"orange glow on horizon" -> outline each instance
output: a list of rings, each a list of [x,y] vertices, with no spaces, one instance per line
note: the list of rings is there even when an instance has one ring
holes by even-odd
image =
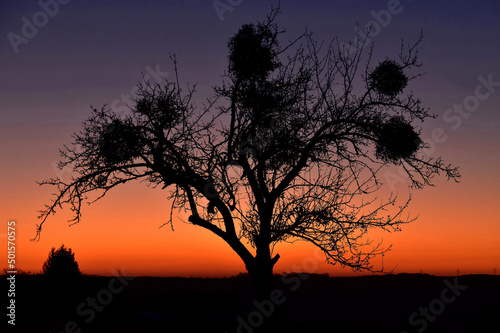
[[[35,236],[36,208],[40,208],[40,203],[47,202],[47,189],[41,186],[22,214],[13,219],[17,225],[17,267],[25,271],[39,272],[51,248],[63,244],[73,249],[81,270],[86,274],[111,275],[113,270],[120,269],[131,275],[168,276],[189,276],[212,277],[231,276],[246,271],[243,263],[227,244],[207,230],[176,220],[173,232],[169,225],[159,228],[168,218],[169,207],[165,192],[146,187],[142,182],[124,185],[95,204],[84,207],[82,222],[69,227],[65,221],[71,217],[68,207],[47,220],[39,242],[29,242]],[[500,263],[500,244],[492,234],[491,229],[475,230],[473,235],[460,225],[468,225],[468,220],[479,216],[472,212],[468,215],[454,207],[460,203],[454,192],[454,184],[442,183],[441,187],[426,189],[416,192],[409,211],[422,213],[417,221],[403,227],[403,232],[390,233],[378,231],[369,234],[374,243],[383,238],[383,246],[393,245],[392,250],[384,256],[384,267],[387,272],[395,268],[394,273],[409,272],[421,272],[439,275],[454,275],[459,268],[461,274],[476,273],[492,274],[496,263]],[[333,276],[367,274],[367,272],[354,272],[350,269],[326,264],[311,245],[301,242],[280,244],[274,249],[281,257],[275,268],[276,273],[303,271],[314,273],[328,273]],[[500,234],[500,229],[493,215],[485,214],[480,218]],[[377,257],[372,262],[375,269],[380,269],[382,257]],[[444,192],[447,196],[446,202],[440,202],[436,197],[443,197]],[[186,221],[188,216],[179,215]]]

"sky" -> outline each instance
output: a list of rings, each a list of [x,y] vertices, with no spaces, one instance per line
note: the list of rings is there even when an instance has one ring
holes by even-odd
[[[53,189],[36,183],[55,176],[68,177],[69,173],[55,168],[61,146],[72,142],[71,135],[80,130],[81,124],[91,113],[91,106],[109,105],[121,113],[143,74],[158,82],[176,77],[169,53],[177,56],[181,84],[198,84],[195,99],[200,102],[213,94],[212,87],[221,83],[227,63],[227,41],[241,25],[262,20],[277,1],[222,0],[218,1],[176,1],[156,0],[136,1],[54,0],[24,0],[0,4],[0,235],[2,268],[7,267],[7,222],[16,221],[16,263],[19,270],[39,272],[51,248],[62,244],[73,249],[81,269],[86,274],[111,275],[113,270],[120,269],[132,275],[179,276],[230,276],[244,271],[244,265],[228,246],[209,232],[186,223],[187,214],[180,212],[172,230],[168,227],[158,228],[168,219],[169,205],[164,192],[139,183],[124,184],[95,204],[84,207],[82,223],[69,227],[66,222],[71,216],[67,206],[49,219],[38,242],[29,242],[35,235],[38,211],[50,202]],[[427,153],[460,167],[461,183],[448,182],[442,177],[435,180],[436,186],[414,191],[409,211],[420,218],[396,233],[374,233],[373,238],[393,247],[383,258],[384,269],[395,273],[410,272],[446,275],[463,274],[493,274],[495,268],[500,269],[500,219],[496,213],[500,194],[500,130],[500,20],[500,3],[493,1],[427,1],[423,0],[379,1],[282,1],[278,24],[285,29],[284,40],[292,40],[306,29],[313,32],[316,40],[329,41],[335,37],[346,42],[354,40],[356,24],[363,27],[373,21],[378,29],[371,38],[375,45],[374,59],[396,58],[402,40],[413,42],[423,33],[424,39],[418,50],[424,76],[412,82],[410,88],[437,117],[422,125],[422,135],[430,145]],[[327,265],[315,249],[307,244],[298,242],[276,246],[281,256],[274,272],[304,271],[334,275],[360,275],[338,265]],[[403,198],[409,194],[396,170],[386,170],[382,179]],[[375,268],[382,268],[382,257],[373,261]]]

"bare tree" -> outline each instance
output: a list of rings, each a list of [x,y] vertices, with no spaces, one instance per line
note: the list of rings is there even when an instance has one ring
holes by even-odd
[[[417,45],[402,45],[398,60],[384,60],[375,66],[371,65],[372,50],[364,51],[365,39],[347,47],[334,39],[329,45],[317,43],[308,32],[283,46],[278,42],[282,32],[274,22],[278,10],[273,10],[263,23],[243,25],[229,42],[228,70],[221,86],[215,88],[215,97],[198,108],[193,101],[193,86],[183,93],[177,81],[162,86],[145,83],[139,85],[138,96],[129,116],[120,117],[106,108],[95,109],[72,145],[63,149],[60,167],[73,165],[74,175],[69,183],[57,178],[42,182],[57,187],[54,201],[41,212],[36,239],[48,217],[65,203],[76,213],[72,223],[80,222],[82,204],[91,192],[100,192],[98,199],[120,184],[139,179],[169,191],[172,204],[169,223],[173,223],[173,214],[177,208],[186,207],[191,211],[189,222],[212,232],[226,242],[243,261],[255,285],[260,298],[267,298],[273,286],[273,269],[280,256],[274,252],[275,244],[286,241],[304,240],[320,248],[328,261],[357,269],[373,269],[369,260],[387,250],[366,240],[369,229],[399,230],[400,225],[414,220],[402,215],[410,200],[395,209],[396,197],[391,194],[384,202],[374,197],[382,187],[379,171],[390,165],[400,165],[407,173],[411,189],[432,185],[433,177],[442,173],[456,181],[460,176],[457,169],[436,158],[425,157],[421,151],[425,146],[414,123],[433,117],[413,94],[405,91],[408,82],[418,77]]]

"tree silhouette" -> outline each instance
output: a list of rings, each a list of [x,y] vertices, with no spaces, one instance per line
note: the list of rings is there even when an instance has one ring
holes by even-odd
[[[42,270],[44,275],[50,278],[61,279],[74,279],[79,277],[81,273],[78,264],[75,259],[74,254],[70,248],[65,248],[63,244],[59,249],[52,248],[47,259],[43,265]]]
[[[264,22],[243,25],[229,42],[228,70],[221,85],[215,88],[215,96],[199,108],[192,101],[194,88],[190,86],[184,94],[176,81],[162,86],[146,82],[139,84],[137,98],[129,116],[120,117],[105,107],[93,109],[93,115],[84,123],[73,144],[62,151],[61,168],[71,164],[75,173],[70,182],[53,178],[41,183],[58,187],[54,201],[41,212],[36,239],[49,215],[63,204],[69,204],[76,216],[69,222],[78,223],[81,218],[81,206],[91,192],[100,191],[99,199],[116,186],[139,178],[169,191],[172,202],[169,224],[173,223],[173,210],[187,206],[191,212],[189,222],[214,233],[229,245],[243,261],[254,283],[259,298],[267,298],[273,287],[273,269],[280,256],[273,251],[276,243],[304,240],[321,249],[327,261],[358,269],[373,269],[369,260],[387,250],[366,240],[370,229],[398,230],[400,225],[414,220],[401,216],[410,199],[394,210],[396,196],[392,194],[382,203],[374,197],[382,187],[379,171],[390,165],[400,166],[407,172],[411,190],[432,184],[433,177],[442,173],[456,181],[460,176],[456,168],[444,163],[441,158],[426,157],[421,151],[425,146],[414,123],[433,116],[411,92],[403,93],[408,83],[421,75],[411,73],[421,65],[416,58],[418,42],[412,45],[402,45],[398,60],[384,60],[374,67],[371,63],[372,52],[363,52],[365,40],[350,46],[350,52],[335,39],[325,48],[306,33],[282,47],[279,42],[281,32],[274,21],[279,10],[272,10]],[[172,58],[177,75],[177,61]]]

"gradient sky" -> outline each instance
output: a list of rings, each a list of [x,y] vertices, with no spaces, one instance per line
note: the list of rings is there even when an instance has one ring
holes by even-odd
[[[82,121],[90,115],[90,107],[111,103],[129,94],[149,68],[174,73],[168,53],[177,54],[181,83],[199,83],[195,99],[202,101],[211,95],[211,87],[221,82],[227,59],[227,41],[242,24],[263,19],[274,1],[244,1],[219,17],[211,1],[122,1],[73,0],[61,6],[57,13],[15,52],[7,34],[22,35],[23,17],[30,21],[42,9],[36,0],[24,0],[0,4],[0,235],[2,268],[6,266],[6,241],[7,221],[14,220],[17,224],[17,267],[26,271],[38,272],[52,247],[59,247],[62,243],[73,248],[83,273],[109,275],[113,269],[125,269],[128,274],[137,275],[228,276],[245,270],[243,264],[228,246],[208,231],[177,221],[174,233],[168,227],[157,229],[168,218],[169,206],[162,191],[148,188],[142,183],[131,183],[118,188],[98,203],[84,208],[82,223],[68,228],[69,208],[61,211],[46,222],[40,242],[29,242],[34,236],[38,210],[50,201],[53,188],[37,186],[36,181],[58,176],[53,165],[58,159],[58,149],[71,141],[71,134],[79,130]],[[500,219],[497,212],[500,195],[500,130],[500,85],[478,88],[482,78],[500,83],[500,3],[493,1],[444,1],[402,0],[398,8],[403,8],[373,37],[376,59],[396,58],[401,40],[415,41],[422,30],[425,37],[420,49],[423,76],[409,86],[438,117],[424,124],[423,137],[429,139],[436,130],[442,134],[428,153],[460,167],[463,178],[459,184],[437,178],[435,187],[416,191],[409,211],[420,218],[397,234],[375,233],[373,239],[383,238],[385,245],[393,244],[393,250],[384,257],[384,267],[389,270],[397,266],[395,272],[419,272],[452,275],[460,268],[460,273],[493,273],[494,267],[500,270]],[[291,40],[306,28],[314,32],[317,40],[330,40],[336,36],[342,41],[353,41],[356,22],[363,26],[374,19],[372,11],[386,10],[391,1],[282,1],[278,23],[287,30],[284,38]],[[275,272],[303,270],[334,275],[351,275],[351,270],[325,264],[317,259],[313,248],[301,243],[276,247],[281,256]],[[477,88],[483,95],[490,92],[467,116],[445,112],[454,106],[473,101]],[[395,185],[402,198],[408,195],[403,181]],[[398,171],[388,171],[386,182],[392,182]],[[380,269],[381,257],[373,262]]]

